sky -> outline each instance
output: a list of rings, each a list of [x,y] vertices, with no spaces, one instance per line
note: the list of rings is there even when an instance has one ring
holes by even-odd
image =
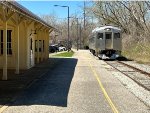
[[[41,1],[29,1],[19,0],[21,1],[16,1],[31,11],[35,14],[39,16],[42,15],[53,14],[59,18],[57,19],[66,18],[67,18],[68,14],[68,10],[67,7],[54,7],[54,5],[62,5],[69,6],[70,15],[74,14],[78,14],[79,17],[83,16],[83,11],[84,1],[43,1],[45,0]]]

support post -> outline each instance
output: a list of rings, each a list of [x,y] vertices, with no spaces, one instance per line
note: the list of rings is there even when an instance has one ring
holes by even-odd
[[[46,59],[50,58],[49,57],[49,32],[47,30],[45,34],[46,34],[46,39],[45,43],[46,47],[45,45],[46,56]]]
[[[4,58],[3,63],[3,75],[2,80],[7,80],[8,79],[7,74],[7,21],[5,21],[4,24],[4,34],[3,47],[3,60]]]
[[[41,54],[42,52],[41,57],[41,61],[43,61],[44,57],[43,59],[44,54],[43,49],[43,39],[41,41]],[[41,37],[43,38],[44,36],[43,29],[41,32]]]
[[[14,73],[19,74],[19,23],[17,26],[17,41],[16,39],[17,44],[17,48],[16,59],[17,59],[16,62],[16,72]]]
[[[39,63],[39,32],[37,35],[37,63]]]
[[[47,48],[46,44],[47,42],[47,38],[46,31],[44,31],[44,38],[45,36],[44,43],[44,60],[48,59],[46,57],[47,53],[46,55]]]
[[[24,29],[26,40],[26,60],[27,60],[26,64],[26,68],[29,69],[30,67],[29,54],[29,41],[28,30],[29,24],[28,26],[27,21],[25,21],[25,29]]]

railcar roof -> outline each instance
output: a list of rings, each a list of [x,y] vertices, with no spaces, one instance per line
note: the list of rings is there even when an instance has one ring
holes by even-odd
[[[113,30],[121,31],[121,29],[117,27],[111,26],[104,26],[102,27],[98,27],[91,31],[93,32],[91,33],[96,32],[102,31],[108,28],[115,29]]]

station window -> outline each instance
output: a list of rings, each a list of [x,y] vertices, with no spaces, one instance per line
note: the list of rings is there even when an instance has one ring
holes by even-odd
[[[43,41],[39,40],[39,52],[42,52],[42,42]]]
[[[39,52],[42,52],[42,46],[43,46],[43,51],[44,51],[44,39],[42,43],[42,40],[39,40]],[[35,52],[37,52],[38,49],[38,41],[37,40],[35,40]],[[42,44],[43,43],[43,44]]]
[[[98,37],[97,38],[99,39],[103,39],[103,33],[98,33]]]
[[[44,46],[44,39],[43,42],[43,53],[45,48],[44,49],[45,44]]]
[[[120,38],[120,33],[114,33],[114,38]]]
[[[32,37],[30,40],[30,48],[32,51],[32,45],[33,41],[32,43]]]
[[[35,52],[37,52],[38,45],[38,41],[36,39],[35,41]]]
[[[12,33],[11,35],[12,31],[13,30],[7,30],[7,54],[11,55],[12,53]],[[4,35],[3,30],[0,30],[0,54],[2,55],[4,51],[3,50],[4,44],[3,40],[4,42]]]
[[[3,30],[0,30],[0,54],[3,54]]]

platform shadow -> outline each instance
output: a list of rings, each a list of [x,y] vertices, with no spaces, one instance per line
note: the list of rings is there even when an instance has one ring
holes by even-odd
[[[40,69],[50,68],[49,69],[48,72],[42,76],[38,77],[32,81],[30,85],[24,90],[19,94],[15,100],[11,101],[10,106],[21,106],[26,105],[24,106],[35,105],[45,105],[58,106],[67,107],[68,95],[70,87],[74,73],[76,65],[78,60],[73,58],[50,58],[49,61],[54,61],[53,66],[49,66],[48,62],[47,65],[45,68],[44,67],[44,64],[37,66],[39,67],[34,67]],[[10,92],[9,90],[9,94],[10,96],[11,92],[12,91],[13,94],[14,92],[13,88]],[[0,102],[0,105],[3,105],[4,103],[5,102]],[[8,94],[8,91],[7,90],[4,91],[7,92],[6,96]]]

